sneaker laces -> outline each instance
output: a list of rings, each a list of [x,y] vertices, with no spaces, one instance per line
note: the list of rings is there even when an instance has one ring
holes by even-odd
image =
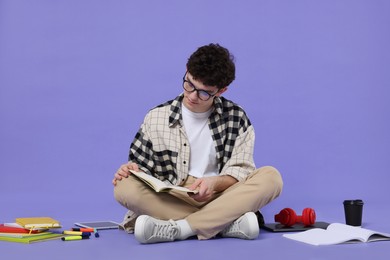
[[[237,220],[233,222],[228,226],[224,229],[222,233],[224,234],[235,235],[242,235],[242,231],[240,230],[239,221],[238,222]]]
[[[169,240],[173,241],[176,237],[180,230],[178,226],[175,221],[171,220],[170,220],[163,223],[157,223],[153,231],[153,237],[158,238]]]
[[[248,212],[242,216],[238,219],[233,222],[225,228],[222,232],[222,236],[225,237],[229,237],[245,239],[254,239],[258,237],[259,233],[259,229],[258,222],[256,216],[253,212]]]

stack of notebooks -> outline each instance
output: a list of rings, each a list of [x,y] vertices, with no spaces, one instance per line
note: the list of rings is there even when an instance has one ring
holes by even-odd
[[[61,232],[55,233],[50,229],[61,228],[60,223],[56,220],[49,217],[37,217],[35,218],[17,218],[14,223],[8,223],[0,224],[0,241],[5,241],[23,243],[30,243],[55,239],[58,239],[64,236]]]

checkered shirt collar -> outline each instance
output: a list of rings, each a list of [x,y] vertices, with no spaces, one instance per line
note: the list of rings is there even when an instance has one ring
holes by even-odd
[[[184,96],[184,94],[182,94],[178,96],[172,101],[170,109],[171,113],[169,117],[169,126],[171,127],[175,125],[176,123],[180,123],[180,121],[182,118],[181,107]],[[218,97],[214,97],[214,104],[215,110],[213,111],[219,114],[222,115],[223,108],[223,104],[221,99]]]

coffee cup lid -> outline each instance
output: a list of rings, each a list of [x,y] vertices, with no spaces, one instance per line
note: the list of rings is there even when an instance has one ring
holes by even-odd
[[[356,200],[344,200],[343,204],[346,205],[362,205],[365,203],[360,199]]]

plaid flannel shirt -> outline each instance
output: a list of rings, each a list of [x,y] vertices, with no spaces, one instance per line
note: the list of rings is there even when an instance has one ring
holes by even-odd
[[[190,148],[188,139],[182,121],[181,106],[183,98],[183,93],[175,99],[160,105],[149,111],[146,116],[130,147],[129,157],[129,161],[137,163],[141,170],[163,181],[176,185],[182,184],[187,178],[189,171]],[[215,146],[219,173],[221,175],[229,175],[235,178],[239,181],[244,180],[255,168],[253,157],[254,144],[255,136],[253,127],[251,123],[243,109],[234,103],[222,97],[214,97],[214,110],[209,118],[209,126]]]

